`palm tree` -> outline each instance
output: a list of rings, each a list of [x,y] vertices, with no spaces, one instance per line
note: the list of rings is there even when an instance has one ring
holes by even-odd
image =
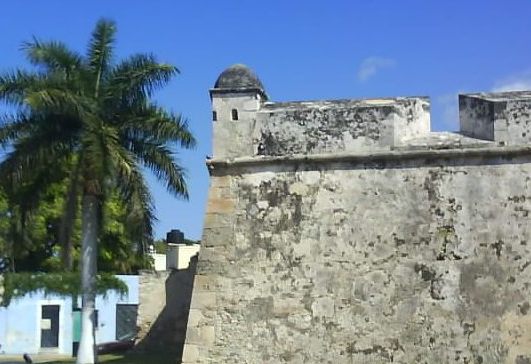
[[[97,240],[100,232],[102,206],[110,190],[117,190],[127,206],[129,214],[141,222],[137,229],[150,238],[154,214],[152,199],[141,169],[147,167],[177,197],[188,198],[184,169],[175,162],[173,148],[177,145],[186,148],[194,147],[195,141],[184,119],[156,105],[151,99],[154,92],[168,83],[179,71],[172,65],[159,63],[152,54],[136,54],[118,63],[113,63],[113,48],[115,41],[116,26],[112,21],[100,20],[93,31],[86,55],[82,56],[58,41],[42,42],[37,39],[24,43],[23,48],[30,62],[36,67],[35,71],[18,70],[0,75],[0,99],[16,108],[17,112],[5,118],[0,128],[0,144],[8,147],[8,153],[0,165],[0,176],[10,184],[20,184],[69,166],[69,185],[65,206],[65,226],[73,219],[77,198],[81,199],[82,236],[81,249],[82,315],[82,333],[77,360],[79,364],[94,363],[94,314]]]

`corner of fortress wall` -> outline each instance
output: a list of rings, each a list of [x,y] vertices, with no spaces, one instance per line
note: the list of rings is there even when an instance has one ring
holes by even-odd
[[[279,103],[265,102],[251,93],[213,96],[213,106],[219,118],[214,123],[214,158],[208,162],[211,176],[207,210],[184,347],[183,363],[515,363],[531,363],[531,92],[460,95],[459,100],[461,128],[459,133],[430,133],[428,98],[407,98]],[[239,120],[230,120],[229,109],[241,108]]]

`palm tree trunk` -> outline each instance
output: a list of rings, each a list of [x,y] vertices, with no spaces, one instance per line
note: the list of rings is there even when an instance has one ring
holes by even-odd
[[[94,364],[96,359],[95,346],[95,297],[96,299],[95,289],[97,266],[97,248],[99,205],[99,198],[92,194],[85,193],[83,197],[82,206],[82,257],[81,262],[82,304],[81,314],[82,330],[76,364]]]
[[[73,231],[76,217],[77,203],[77,181],[71,183],[67,196],[67,200],[66,200],[63,214],[61,218],[59,229],[59,244],[61,247],[61,259],[63,267],[66,271],[73,271],[73,260],[72,253],[73,249],[72,232]]]
[[[80,174],[82,157],[80,156],[70,177],[67,196],[63,210],[63,214],[61,218],[59,229],[59,244],[61,247],[61,259],[63,267],[66,271],[73,271],[73,260],[72,253],[73,249],[72,232],[74,228],[78,207],[78,197],[79,175]]]
[[[71,212],[65,212],[61,219],[59,231],[59,245],[61,246],[61,250],[60,254],[62,265],[64,270],[69,272],[73,271],[73,259],[72,255],[73,247],[72,235],[73,225],[75,221],[75,211],[73,211],[72,214],[73,215],[65,216]]]

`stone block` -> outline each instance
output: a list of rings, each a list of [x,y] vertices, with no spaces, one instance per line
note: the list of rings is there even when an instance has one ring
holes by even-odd
[[[206,346],[210,346],[214,345],[216,337],[215,334],[215,330],[214,326],[201,326],[200,329],[200,339],[202,344]]]
[[[215,198],[209,198],[209,200],[207,206],[207,212],[210,213],[221,213],[223,214],[230,213],[234,212],[235,204],[235,200],[227,198],[221,198],[217,197],[217,198],[213,197]]]
[[[234,236],[234,230],[232,226],[225,226],[221,227],[205,227],[203,233],[202,246],[207,248],[214,247],[225,247],[229,246],[233,244]]]
[[[232,225],[233,217],[231,214],[219,213],[207,213],[205,216],[204,224],[204,228],[207,229],[212,228],[229,227]],[[205,230],[204,233],[206,232]]]
[[[212,263],[219,262],[224,263],[227,261],[227,257],[229,250],[224,246],[203,246],[201,250],[202,261],[207,261]]]
[[[214,292],[198,291],[194,291],[191,302],[190,309],[215,309],[216,305],[216,293]]]
[[[217,276],[211,275],[206,275],[198,274],[195,276],[194,283],[194,289],[198,291],[214,291],[218,289],[219,284],[218,280],[219,280]]]
[[[182,364],[195,364],[200,362],[199,349],[198,345],[195,345],[190,343],[186,343],[184,346],[182,358]]]
[[[232,179],[232,176],[226,175],[224,176],[216,176],[211,178],[210,184],[211,188],[230,188]]]
[[[197,309],[190,309],[188,319],[188,327],[198,327],[204,318],[204,317],[201,310]]]

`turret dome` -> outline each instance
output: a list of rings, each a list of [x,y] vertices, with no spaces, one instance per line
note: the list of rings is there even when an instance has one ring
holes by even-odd
[[[265,94],[264,88],[262,83],[260,80],[252,70],[243,64],[235,64],[224,70],[219,76],[214,85],[214,89],[229,89],[233,90],[252,89],[260,90],[261,92]]]

